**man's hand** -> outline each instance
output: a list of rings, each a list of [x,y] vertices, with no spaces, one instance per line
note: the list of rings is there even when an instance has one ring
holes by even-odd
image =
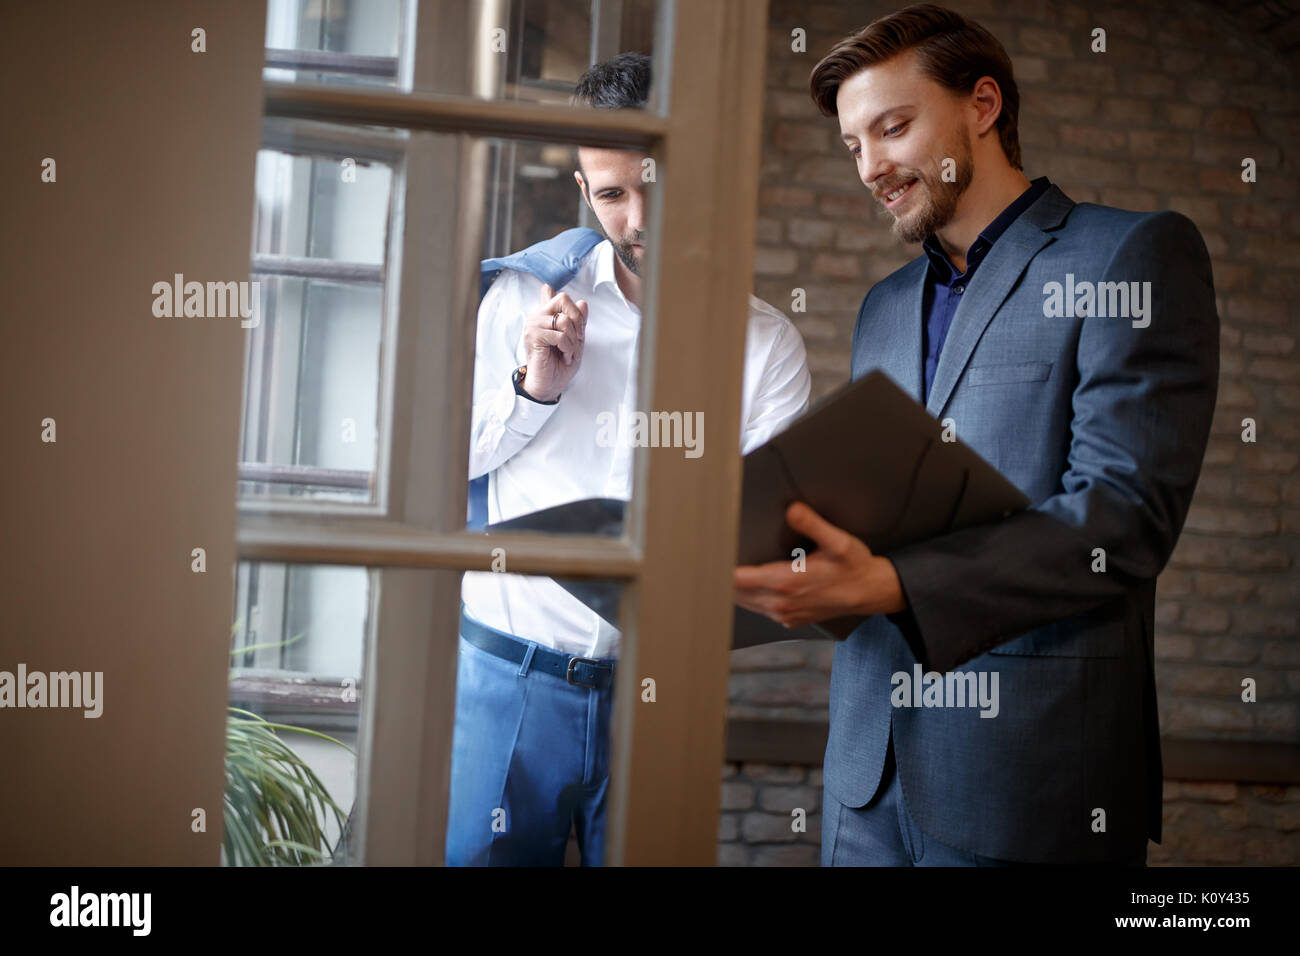
[[[579,368],[583,352],[588,305],[585,300],[572,301],[566,293],[557,294],[545,283],[541,290],[541,302],[538,308],[526,317],[523,334],[527,372],[521,387],[538,401],[553,401],[566,388]]]
[[[791,528],[814,541],[816,548],[806,559],[806,570],[794,571],[793,558],[757,566],[739,566],[734,571],[735,604],[763,614],[789,628],[843,616],[902,612],[907,606],[897,574],[888,558],[873,555],[862,541],[824,520],[808,505],[798,501],[788,507],[786,517]]]

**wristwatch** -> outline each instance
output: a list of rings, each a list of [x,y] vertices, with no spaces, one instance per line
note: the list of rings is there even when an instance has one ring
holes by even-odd
[[[523,387],[523,382],[527,373],[527,365],[516,368],[512,375],[512,381],[516,394],[536,403],[547,405],[553,405],[558,403],[559,397],[550,401],[543,401],[528,393]]]

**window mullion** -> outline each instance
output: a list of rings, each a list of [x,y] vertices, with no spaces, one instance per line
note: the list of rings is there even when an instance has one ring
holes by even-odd
[[[366,641],[367,652],[358,737],[357,802],[354,813],[356,862],[363,865],[440,865],[443,861],[455,702],[457,636],[455,611],[459,604],[461,574],[457,572],[387,569],[372,571],[372,613]]]
[[[267,117],[263,121],[262,148],[289,154],[337,159],[351,158],[359,162],[371,161],[393,165],[400,160],[409,137],[407,130],[333,125],[329,123],[286,116]]]
[[[586,535],[496,534],[488,537],[472,532],[439,533],[400,524],[380,517],[351,514],[323,515],[320,507],[293,516],[282,512],[241,515],[237,544],[241,560],[385,567],[492,569],[492,549],[503,548],[509,556],[509,571],[557,576],[607,577],[635,577],[641,566],[641,555],[631,544],[617,538]]]
[[[607,863],[711,865],[716,859],[718,771],[723,759],[732,616],[732,569],[736,555],[741,469],[737,448],[748,296],[751,289],[763,98],[762,67],[767,27],[766,3],[747,0],[689,5],[689,16],[674,16],[672,35],[670,130],[658,170],[667,192],[655,194],[659,227],[651,252],[649,302],[654,321],[642,343],[648,362],[641,370],[638,393],[653,409],[704,413],[711,450],[695,461],[638,448],[631,524],[643,548],[645,565],[634,590],[630,638],[624,645],[615,697]],[[652,707],[641,702],[641,681],[654,678],[658,694]]]
[[[553,104],[477,99],[472,97],[426,92],[407,93],[268,81],[264,85],[264,109],[267,115],[363,126],[388,126],[445,133],[465,133],[480,136],[528,139],[545,142],[568,141],[609,148],[646,149],[658,144],[667,130],[667,120],[649,111],[594,110]]]
[[[314,257],[301,257],[265,254],[255,254],[252,259],[252,274],[309,279],[318,279],[335,282],[355,282],[378,284],[384,281],[384,268],[381,264],[352,262]]]

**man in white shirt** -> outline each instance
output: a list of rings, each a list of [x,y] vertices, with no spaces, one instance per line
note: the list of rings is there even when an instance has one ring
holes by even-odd
[[[469,478],[488,475],[487,521],[493,523],[588,497],[630,500],[632,443],[627,432],[635,410],[646,207],[641,153],[581,147],[575,179],[607,238],[584,255],[576,274],[560,292],[527,272],[505,269],[485,295],[479,309]],[[549,578],[472,571],[464,575],[457,704],[446,856],[448,865],[562,865],[571,825],[575,827],[584,866],[602,862],[608,768],[608,726],[619,631]],[[784,314],[751,295],[743,381],[741,453],[756,448],[806,410],[811,387],[800,334]],[[650,85],[650,58],[624,53],[589,70],[578,83],[573,101],[598,108],[644,108]]]

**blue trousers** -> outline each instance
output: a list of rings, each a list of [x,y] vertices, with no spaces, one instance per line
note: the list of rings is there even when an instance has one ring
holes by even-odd
[[[483,650],[461,638],[459,645],[456,707],[445,857],[447,865],[563,866],[571,828],[575,829],[583,866],[603,864],[609,765],[609,732],[613,688],[601,690],[579,686],[530,667],[531,655],[518,665]]]
[[[854,808],[841,804],[828,793],[824,793],[821,861],[823,866],[1015,866],[1024,864],[981,856],[948,846],[925,834],[908,813],[895,759],[891,730],[881,786],[874,797],[864,807]],[[1145,866],[1146,850],[1144,846],[1139,857],[1127,865]]]

